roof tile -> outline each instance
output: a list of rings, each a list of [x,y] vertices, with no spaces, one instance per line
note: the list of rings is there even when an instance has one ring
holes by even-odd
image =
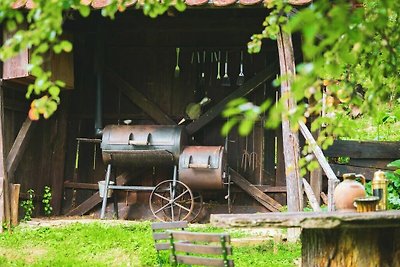
[[[273,0],[185,0],[185,3],[189,6],[198,6],[207,5],[221,7],[227,6],[235,4],[246,6],[259,4],[262,2],[265,4],[270,2]],[[99,9],[104,7],[110,4],[111,0],[80,0],[82,4],[87,5],[91,5],[95,9]],[[13,5],[12,3],[12,8],[16,9],[23,8],[32,9],[34,6],[34,0],[15,0]],[[289,3],[293,5],[305,5],[313,1],[311,0],[288,0]],[[126,6],[130,6],[136,3],[138,0],[131,0],[127,2]]]

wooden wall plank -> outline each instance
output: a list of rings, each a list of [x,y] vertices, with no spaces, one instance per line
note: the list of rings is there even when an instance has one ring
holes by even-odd
[[[158,106],[124,80],[118,75],[110,69],[106,69],[105,73],[108,78],[113,81],[113,82],[134,104],[138,106],[159,124],[168,125],[172,125],[176,124],[172,119],[168,117],[165,112],[161,110]]]
[[[51,203],[53,210],[53,215],[59,215],[61,210],[61,206],[63,194],[63,189],[64,173],[66,153],[67,133],[67,112],[66,103],[68,103],[68,98],[65,94],[63,97],[63,104],[59,108],[58,112],[53,116],[56,116],[55,127],[55,138],[54,143],[52,148],[50,177],[51,181],[52,199]]]
[[[11,215],[10,203],[9,186],[9,182],[7,172],[5,167],[4,146],[4,131],[3,127],[4,123],[4,88],[0,80],[0,194],[0,222],[5,223],[9,230]],[[0,227],[0,232],[3,232],[3,227]]]

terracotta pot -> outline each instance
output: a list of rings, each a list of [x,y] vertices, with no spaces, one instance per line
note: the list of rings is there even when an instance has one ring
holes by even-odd
[[[363,184],[365,184],[365,177],[361,175],[357,175],[354,173],[343,174],[343,181],[336,186],[333,197],[334,199],[336,210],[343,211],[356,211],[354,204],[355,199],[365,197],[366,195],[365,189]],[[361,178],[362,184],[356,181],[355,178]]]

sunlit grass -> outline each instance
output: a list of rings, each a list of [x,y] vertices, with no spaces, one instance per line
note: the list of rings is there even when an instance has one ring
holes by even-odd
[[[16,227],[12,233],[6,232],[0,235],[0,266],[112,266],[158,266],[157,256],[153,244],[150,222],[134,222],[127,224],[115,224],[95,222],[93,223],[76,223],[61,227],[41,227],[37,228],[23,227]],[[234,245],[233,258],[237,266],[295,266],[295,261],[300,258],[300,244],[280,243],[274,246],[273,242],[266,237],[266,241],[257,245]],[[233,238],[242,238],[250,235],[246,230],[226,229],[208,226],[197,227],[193,225],[189,229],[194,231],[213,232],[229,232]],[[164,266],[168,266],[168,252],[161,254]]]

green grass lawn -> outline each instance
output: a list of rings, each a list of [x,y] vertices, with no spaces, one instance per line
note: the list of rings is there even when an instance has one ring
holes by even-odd
[[[19,226],[11,233],[4,233],[0,235],[0,266],[133,266],[158,266],[156,253],[153,245],[153,241],[149,222],[134,222],[126,224],[93,222],[94,223],[76,223],[60,227],[40,227],[36,228]],[[267,240],[261,244],[250,246],[234,246],[234,258],[236,266],[295,266],[295,260],[300,258],[300,244],[279,243],[277,253],[273,252],[273,242]],[[200,227],[201,231],[210,232],[230,232],[233,238],[242,238],[248,236],[245,231],[237,230],[221,229],[213,227]],[[162,261],[166,263],[168,258],[167,254],[163,252]],[[199,231],[197,227],[192,229]],[[168,263],[162,266],[169,266]]]

